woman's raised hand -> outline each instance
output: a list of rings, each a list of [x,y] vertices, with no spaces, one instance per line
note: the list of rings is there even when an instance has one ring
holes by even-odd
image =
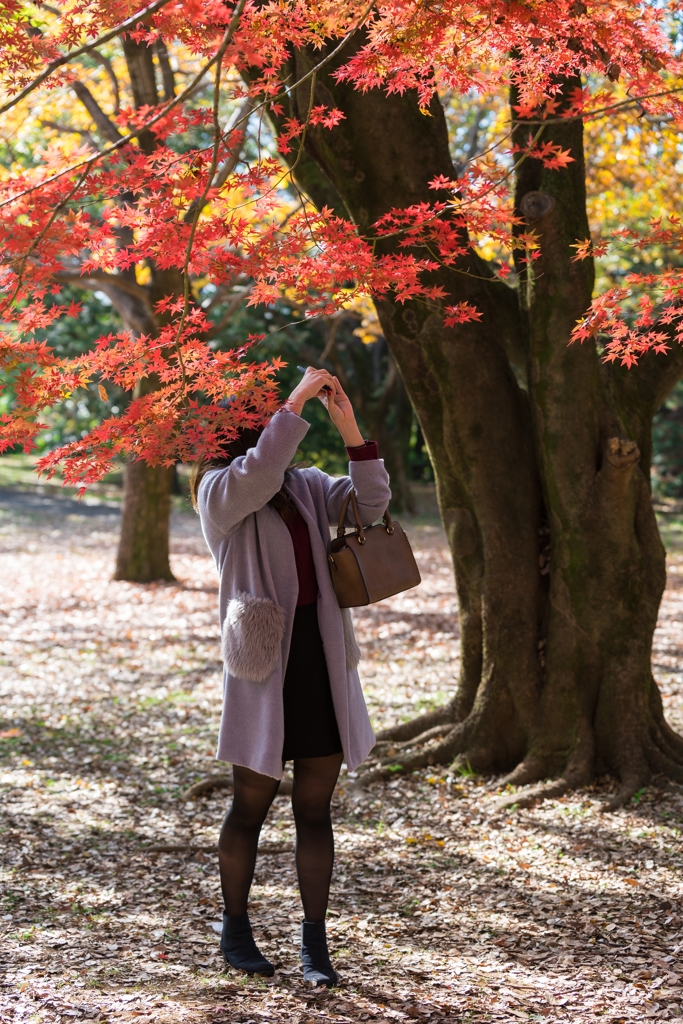
[[[353,408],[350,400],[343,390],[337,377],[332,377],[333,389],[318,395],[322,403],[326,408],[332,421],[339,431],[346,445],[350,447],[358,447],[365,443],[357,425]]]
[[[353,448],[364,444],[364,440],[357,426],[351,402],[343,390],[337,377],[330,374],[327,370],[308,367],[302,379],[292,392],[284,406],[299,416],[306,401],[314,397],[318,397],[327,410],[332,421],[339,431],[346,445]]]
[[[308,367],[302,379],[292,392],[286,402],[286,407],[299,416],[306,401],[316,396],[322,398],[324,386],[332,390],[335,386],[333,377],[327,370]]]

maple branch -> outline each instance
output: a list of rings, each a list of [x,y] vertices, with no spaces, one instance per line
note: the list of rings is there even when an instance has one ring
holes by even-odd
[[[639,104],[643,100],[658,98],[683,92],[683,85],[666,90],[645,94],[620,101],[614,104],[593,110],[593,111],[554,118],[532,119],[523,118],[510,120],[513,125],[552,124],[560,124],[575,120],[593,120],[610,113]]]
[[[216,64],[212,116],[214,128],[214,142],[211,162],[205,186],[197,203],[187,243],[183,268],[183,280],[184,304],[175,339],[175,345],[182,373],[183,390],[187,389],[187,379],[180,341],[189,310],[190,302],[190,287],[189,268],[199,217],[211,190],[218,166],[221,137],[219,118],[220,86],[223,57],[238,25],[247,0],[239,0],[219,48],[213,59]]]
[[[0,209],[51,183],[72,172],[84,167],[88,170],[101,159],[111,154],[142,134],[163,118],[171,109],[192,94],[206,73],[213,65],[218,57],[216,53],[195,76],[192,82],[176,97],[140,126],[105,149],[99,151],[91,157],[74,163],[43,180],[25,189],[0,203]]]
[[[61,211],[73,197],[79,189],[85,179],[87,173],[85,170],[80,176],[67,195],[54,208],[44,227],[32,240],[28,248],[20,260],[16,276],[16,283],[13,291],[6,303],[6,308],[10,309],[20,291],[27,262],[32,253],[36,250],[47,234]]]
[[[242,155],[241,147],[225,160],[217,169],[212,184],[212,188],[220,188],[234,170]],[[234,124],[243,122],[248,119],[254,107],[253,98],[248,97],[240,108],[234,122],[227,128],[220,138],[223,139],[235,130]],[[184,217],[185,222],[190,222],[206,204],[206,197],[200,208],[199,204],[201,200],[199,196],[189,206]]]
[[[674,337],[674,328],[670,327],[669,331],[672,348],[666,355],[648,351],[634,366],[626,368],[617,363],[603,364],[603,372],[607,374],[616,382],[623,399],[624,408],[636,406],[644,409],[648,427],[652,417],[679,380],[683,379],[683,347]]]
[[[0,107],[0,114],[4,113],[22,100],[52,75],[55,70],[82,55],[88,53],[119,35],[136,26],[138,22],[156,12],[168,4],[172,0],[155,0],[155,2],[129,18],[90,43],[85,44],[77,49],[50,62],[42,72],[13,97]]]
[[[19,192],[0,203],[0,209],[84,166],[91,167],[101,159],[113,153],[129,142],[138,137],[164,117],[173,107],[191,96],[203,78],[219,57],[216,53],[195,76],[190,84],[159,111],[139,127],[105,149],[84,160],[74,163],[45,179]],[[294,89],[308,80],[312,75],[323,67],[339,53],[349,40],[363,25],[375,3],[369,6],[356,26],[346,35],[338,46],[323,60],[289,88]],[[253,110],[258,110],[287,95],[285,88],[282,92],[261,102]],[[232,127],[233,131],[241,125],[243,118]]]

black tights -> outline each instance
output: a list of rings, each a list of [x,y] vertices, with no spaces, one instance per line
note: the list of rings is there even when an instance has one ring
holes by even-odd
[[[294,780],[292,794],[292,806],[296,829],[296,866],[305,919],[309,921],[324,921],[326,913],[334,858],[334,843],[330,811],[331,800],[343,757],[340,753],[332,756],[294,759]],[[247,910],[248,897],[254,873],[260,830],[278,789],[279,781],[240,766],[233,766],[234,797],[221,829],[219,841],[219,859],[221,886],[227,915],[243,915]]]

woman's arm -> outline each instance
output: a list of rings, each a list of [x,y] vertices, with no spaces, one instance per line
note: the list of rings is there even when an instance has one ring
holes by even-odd
[[[383,515],[389,504],[391,497],[389,478],[382,459],[350,461],[349,476],[341,477],[325,476],[325,496],[328,519],[331,526],[337,526],[343,503],[352,486],[356,492],[359,512],[363,527],[368,526]],[[345,521],[347,526],[353,526],[353,510],[349,502]]]
[[[351,487],[356,489],[358,507],[363,526],[369,525],[382,515],[388,506],[391,496],[388,477],[383,460],[377,458],[377,448],[360,451],[366,443],[357,425],[353,408],[350,400],[343,390],[337,377],[332,377],[333,388],[318,395],[340,433],[349,452],[350,460],[350,476],[338,478],[325,475],[325,497],[328,519],[332,525],[338,524],[342,504]],[[353,525],[350,505],[346,517],[346,525]]]
[[[364,440],[357,425],[353,408],[350,400],[343,390],[337,377],[332,377],[333,388],[318,396],[328,412],[332,421],[339,431],[346,446],[353,448],[363,446]]]
[[[227,467],[207,472],[200,483],[198,495],[198,506],[201,518],[223,534],[227,534],[250,514],[262,508],[282,487],[285,473],[299,445],[309,428],[309,423],[299,417],[306,400],[323,394],[323,387],[333,388],[333,377],[326,370],[311,370],[295,388],[290,396],[264,429],[255,446],[247,451],[246,455],[235,458]]]
[[[200,482],[198,494],[198,506],[201,518],[223,534],[229,533],[248,515],[262,508],[282,487],[286,471],[299,445],[309,428],[309,423],[284,409],[275,414],[260,436],[256,445],[247,451],[246,455],[235,458],[227,467],[208,471]]]

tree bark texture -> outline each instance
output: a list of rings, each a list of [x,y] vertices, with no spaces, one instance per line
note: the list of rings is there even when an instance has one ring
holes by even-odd
[[[539,792],[558,793],[591,780],[595,772],[611,771],[622,782],[614,806],[627,799],[656,772],[683,779],[683,741],[666,724],[650,665],[652,638],[665,579],[665,557],[650,500],[649,473],[651,419],[664,394],[683,373],[683,357],[649,357],[630,373],[602,363],[595,343],[569,345],[571,330],[590,304],[593,285],[592,261],[574,262],[572,244],[588,237],[581,121],[546,126],[542,137],[570,150],[574,162],[558,172],[529,157],[519,164],[516,182],[516,211],[537,235],[541,253],[529,272],[519,264],[520,286],[514,289],[493,278],[488,264],[471,251],[454,269],[442,268],[430,277],[449,294],[444,303],[398,302],[386,295],[375,300],[383,330],[416,411],[434,467],[440,509],[453,560],[460,609],[461,661],[457,688],[449,705],[381,734],[373,777],[387,775],[387,764],[407,768],[459,759],[477,771],[506,772],[515,784],[557,780]],[[318,205],[336,205],[366,234],[387,210],[443,198],[428,186],[436,176],[455,177],[443,108],[435,97],[425,117],[414,94],[388,95],[379,89],[362,93],[335,81],[331,64],[316,79],[314,103],[340,108],[346,117],[333,131],[309,126],[296,172],[300,186]],[[444,328],[443,305],[469,301],[483,314],[481,322]],[[289,116],[307,119],[309,83],[290,93]],[[290,69],[294,81],[320,60],[320,53],[296,52]],[[389,252],[396,241],[378,240],[377,254]],[[522,142],[530,133],[522,123],[517,130]]]
[[[114,579],[141,582],[157,580],[173,580],[169,562],[169,528],[170,496],[174,467],[150,466],[140,460],[126,465],[124,480],[124,489],[121,528]]]

